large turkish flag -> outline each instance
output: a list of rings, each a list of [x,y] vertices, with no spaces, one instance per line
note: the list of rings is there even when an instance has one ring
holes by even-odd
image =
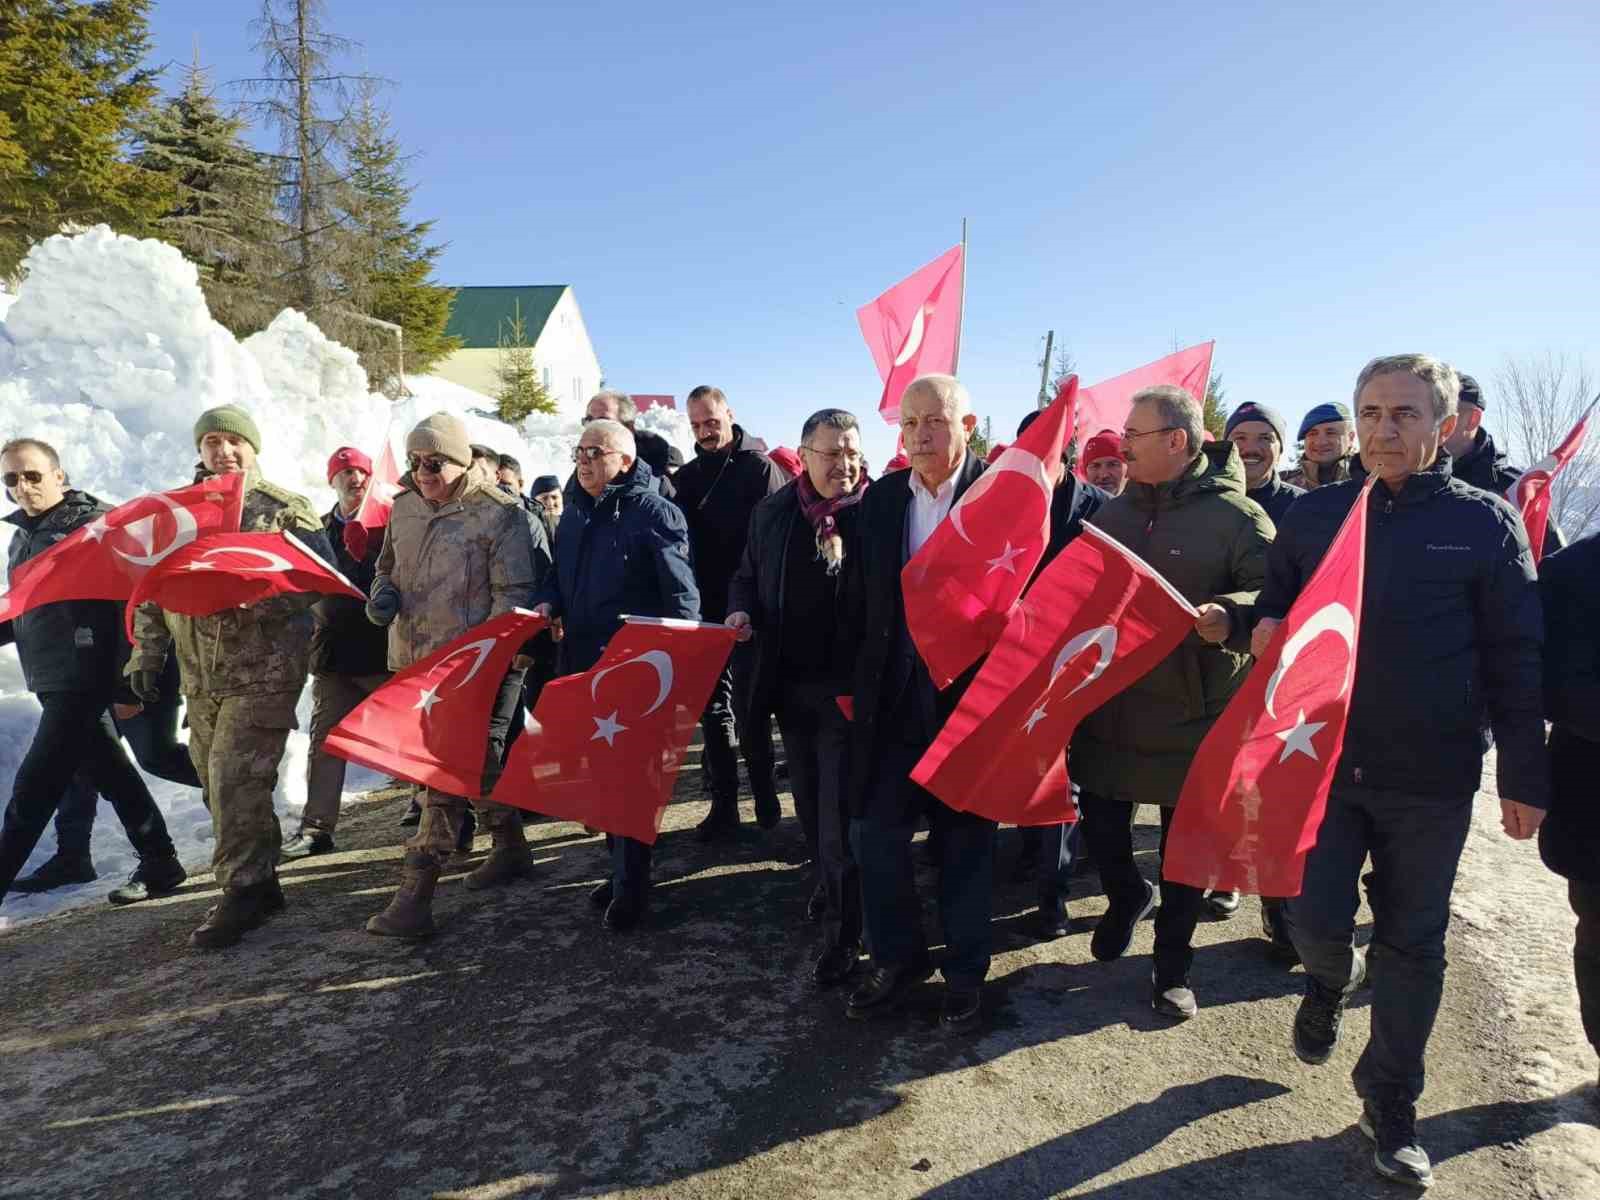
[[[1050,407],[972,483],[931,536],[902,569],[902,589],[908,629],[936,687],[946,687],[1000,639],[1013,608],[1041,558],[1049,536],[1051,497],[1062,472],[1061,449],[1072,425],[1077,379],[1069,376]]]
[[[1181,387],[1203,404],[1209,383],[1215,342],[1207,342],[1186,348],[1082,390],[1078,398],[1079,435],[1074,436],[1081,450],[1083,442],[1094,433],[1103,430],[1120,431],[1125,428],[1132,397],[1139,389],[1167,383]],[[1085,465],[1081,452],[1078,457],[1078,471],[1081,476]]]
[[[736,632],[726,626],[631,616],[611,639],[598,662],[587,672],[555,679],[544,687],[523,736],[516,741],[492,798],[497,802],[577,822],[614,834],[653,844],[689,741],[732,648]]]
[[[1552,498],[1551,489],[1555,479],[1581,449],[1586,438],[1588,422],[1595,406],[1593,402],[1558,447],[1523,474],[1507,492],[1507,497],[1521,512],[1535,565],[1541,561]]]
[[[515,608],[478,625],[425,658],[401,670],[354,709],[329,734],[324,745],[328,752],[450,795],[481,798],[490,718],[499,688],[521,646],[547,626],[546,618]]]
[[[1376,476],[1371,475],[1326,553],[1237,694],[1204,738],[1187,774],[1170,831],[1162,869],[1164,878],[1198,887],[1277,897],[1299,895],[1306,855],[1315,843],[1346,729],[1360,634],[1368,501]]]
[[[900,399],[907,384],[922,374],[955,372],[959,345],[965,249],[959,244],[856,311],[858,322],[884,383],[879,412],[890,425],[898,422]]]
[[[0,597],[0,620],[11,620],[37,606],[67,600],[129,600],[141,576],[206,533],[240,529],[244,475],[231,473],[182,488],[140,496],[101,515],[12,572],[7,591]]]
[[[1006,630],[935,741],[912,772],[912,778],[951,807],[1019,825],[1055,824],[1075,819],[1063,755],[1079,722],[1159,664],[1194,627],[1195,610],[1148,565],[1101,530],[1088,526],[1046,567],[1017,607]]]

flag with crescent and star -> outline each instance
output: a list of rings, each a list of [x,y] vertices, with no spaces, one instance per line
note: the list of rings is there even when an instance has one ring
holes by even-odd
[[[964,248],[959,244],[857,310],[858,323],[884,383],[879,412],[889,424],[898,424],[900,399],[907,385],[920,374],[954,373],[960,337]]]
[[[212,477],[187,487],[140,496],[98,516],[13,572],[7,589],[0,597],[0,620],[10,620],[40,605],[69,600],[128,601],[141,577],[203,535],[219,531],[238,531],[241,519],[244,475],[232,474]]]
[[[492,798],[496,802],[578,822],[609,833],[653,844],[691,737],[735,641],[736,632],[722,625],[655,618],[628,617],[590,671],[556,679],[544,687],[523,736],[516,741]]]
[[[523,609],[512,609],[476,626],[424,658],[398,671],[335,726],[323,744],[327,752],[446,794],[474,798],[482,798],[489,723],[499,687],[524,643],[549,625],[545,618]]]
[[[304,593],[341,595],[364,601],[367,597],[345,577],[287,531],[271,533],[215,533],[204,535],[166,557],[140,579],[126,608],[128,638],[134,640],[133,617],[140,603],[151,601],[168,611],[194,616],[208,616],[230,608],[255,604],[275,596]]]
[[[1044,825],[1076,820],[1063,755],[1079,722],[1157,666],[1195,626],[1196,610],[1151,567],[1103,531],[1088,525],[1040,574],[1016,608],[1004,633],[930,748],[912,771],[912,778],[952,808],[1019,825]]]
[[[1081,450],[1083,441],[1099,430],[1122,431],[1125,427],[1133,395],[1142,388],[1165,384],[1181,387],[1202,403],[1209,385],[1215,342],[1206,342],[1177,351],[1162,358],[1081,390],[1078,400],[1078,433],[1073,435]],[[1086,464],[1081,452],[1078,456],[1078,474],[1082,475]]]
[[[1574,427],[1556,449],[1525,472],[1506,493],[1506,497],[1521,513],[1536,567],[1542,558],[1552,496],[1551,489],[1556,478],[1578,454],[1586,439],[1588,423],[1595,407],[1600,401],[1598,396],[1584,412]]]
[[[1053,491],[1062,474],[1061,446],[1072,426],[1077,380],[1069,376],[1048,409],[972,483],[922,547],[903,567],[901,576],[907,627],[936,687],[943,689],[997,643],[1023,590],[1042,557],[1050,532],[1050,510]]]
[[[1292,897],[1300,893],[1306,855],[1315,844],[1344,737],[1355,674],[1361,622],[1368,500],[1377,476],[1370,476],[1327,551],[1238,692],[1204,738],[1187,773],[1169,833],[1162,866],[1163,878],[1197,887],[1275,897]]]
[[[399,481],[401,476],[393,446],[394,429],[386,428],[379,454],[373,458],[374,465],[368,488],[354,518],[345,524],[344,535],[347,550],[358,561],[365,558],[371,534],[386,527],[390,519],[395,499],[401,490]]]

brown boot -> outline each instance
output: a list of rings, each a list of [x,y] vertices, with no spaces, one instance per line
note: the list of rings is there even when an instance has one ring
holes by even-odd
[[[431,909],[434,890],[440,871],[440,862],[435,856],[419,851],[408,851],[403,860],[402,880],[398,890],[386,909],[370,918],[366,926],[368,932],[377,935],[413,940],[418,940],[431,936],[435,929]]]
[[[467,875],[464,882],[468,888],[479,890],[500,885],[530,874],[533,867],[532,854],[526,842],[519,814],[508,808],[498,806],[485,813],[483,819],[490,827],[492,841],[490,853],[481,865]]]

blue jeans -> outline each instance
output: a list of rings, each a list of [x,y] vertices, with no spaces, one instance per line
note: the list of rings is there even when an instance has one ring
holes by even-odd
[[[1301,893],[1286,904],[1289,933],[1308,973],[1328,988],[1350,994],[1358,976],[1353,938],[1363,862],[1370,853],[1374,872],[1369,897],[1375,926],[1369,953],[1373,977],[1370,1039],[1352,1074],[1358,1095],[1376,1099],[1399,1091],[1414,1103],[1423,1091],[1425,1050],[1442,997],[1450,896],[1471,820],[1472,795],[1426,796],[1335,784],[1315,846],[1308,856]]]
[[[653,846],[631,838],[607,834],[606,841],[612,869],[613,898],[632,897],[643,903],[649,887]]]

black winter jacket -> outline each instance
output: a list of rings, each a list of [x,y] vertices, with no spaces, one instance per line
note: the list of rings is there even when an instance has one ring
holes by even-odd
[[[695,458],[676,472],[674,500],[687,518],[703,617],[707,621],[722,621],[728,613],[728,587],[742,559],[751,517],[757,503],[784,487],[790,479],[741,428],[735,424],[733,442],[727,451],[711,453],[696,448]]]
[[[120,677],[130,649],[123,629],[123,605],[114,602],[88,600],[47,603],[0,625],[0,644],[16,642],[27,689],[36,694],[52,692],[101,692],[129,699]],[[58,505],[33,519],[18,509],[3,519],[17,528],[8,547],[8,578],[18,567],[49,549],[111,507],[85,492],[70,489]]]
[[[1453,475],[1459,480],[1503,498],[1526,471],[1521,468],[1512,466],[1507,455],[1499,449],[1488,431],[1481,428],[1477,431],[1474,447],[1465,454],[1452,460]],[[1542,551],[1543,555],[1552,555],[1565,544],[1565,538],[1553,519],[1547,522]]]
[[[1442,454],[1433,466],[1410,477],[1397,497],[1379,482],[1369,499],[1362,618],[1350,715],[1336,781],[1441,797],[1470,796],[1480,784],[1485,728],[1491,726],[1497,746],[1501,796],[1544,808],[1548,795],[1541,689],[1542,616],[1537,583],[1523,525],[1508,503],[1453,479],[1449,457]],[[1315,489],[1293,503],[1269,551],[1267,580],[1258,600],[1258,616],[1282,618],[1310,578],[1364,484],[1366,474],[1358,459],[1351,479]]]
[[[1050,510],[1050,534],[1035,575],[1051,562],[1082,530],[1083,523],[1093,516],[1109,497],[1105,491],[1079,478],[1069,470],[1064,470],[1063,477],[1053,493]]]
[[[387,674],[387,628],[374,625],[366,618],[364,601],[344,596],[323,596],[312,608],[315,624],[311,645],[310,671],[317,675],[375,676]],[[363,595],[370,593],[384,538],[381,531],[375,531],[369,536],[366,554],[362,560],[356,560],[345,546],[343,523],[336,517],[337,507],[323,516],[323,527],[334,557],[333,564]]]
[[[559,647],[562,673],[581,672],[592,667],[626,615],[699,620],[700,603],[690,559],[688,534],[683,514],[657,491],[649,466],[641,460],[607,487],[598,501],[580,488],[563,512],[558,534],[555,567],[535,594],[535,603],[550,603],[554,616],[563,618],[564,638]]]
[[[1274,474],[1265,485],[1246,492],[1247,497],[1265,510],[1276,526],[1280,524],[1289,507],[1296,499],[1305,494],[1305,490],[1285,482]]]
[[[1553,723],[1549,743],[1551,798],[1548,815],[1540,831],[1541,855],[1550,869],[1564,876],[1600,884],[1600,534],[1591,534],[1541,561],[1540,586],[1545,618],[1545,715]]]

